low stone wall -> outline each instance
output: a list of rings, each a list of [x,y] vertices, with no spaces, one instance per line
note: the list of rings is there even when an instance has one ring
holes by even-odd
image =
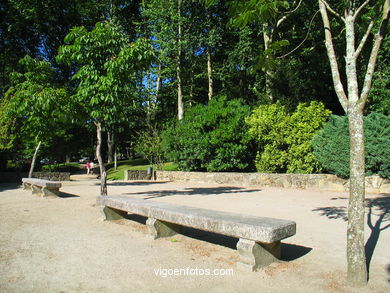
[[[43,179],[53,181],[70,181],[70,173],[68,172],[33,172],[33,176],[31,177],[36,178]]]
[[[124,180],[151,180],[152,178],[152,174],[150,174],[146,171],[138,170],[124,170]]]
[[[70,181],[70,173],[68,172],[33,172],[33,176],[31,177],[35,178],[44,179],[54,181]],[[0,182],[5,182],[9,183],[16,182],[21,183],[22,179],[28,177],[28,173],[26,172],[0,172]]]
[[[349,181],[330,174],[291,174],[245,173],[227,173],[191,172],[169,171],[156,171],[156,180],[179,181],[230,185],[249,186],[281,187],[285,188],[314,189],[330,191],[348,191],[349,187]],[[383,179],[377,176],[366,177],[366,191],[370,193],[390,193],[390,181]]]

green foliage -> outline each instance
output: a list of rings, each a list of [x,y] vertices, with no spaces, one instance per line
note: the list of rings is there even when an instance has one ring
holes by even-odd
[[[252,114],[246,121],[250,127],[249,133],[258,142],[258,152],[256,156],[256,167],[259,172],[277,172],[300,173],[311,173],[320,171],[320,166],[316,161],[311,149],[310,142],[315,132],[320,129],[330,114],[329,110],[325,109],[324,105],[318,102],[312,102],[308,105],[304,103],[299,104],[295,111],[291,115],[285,106],[278,102],[270,105],[262,105],[255,109]]]
[[[153,127],[150,127],[140,135],[136,149],[137,152],[143,154],[145,158],[149,161],[150,165],[154,166],[157,170],[161,170],[164,162],[164,154],[162,142],[162,138],[160,134],[157,129]]]
[[[113,163],[107,164],[107,179],[110,180],[124,180],[124,171],[127,170],[141,170],[146,171],[150,166],[150,165],[146,159],[136,159],[132,160],[118,161],[118,167],[116,170]],[[164,163],[162,166],[162,170],[167,171],[177,171],[177,166],[171,162],[167,162],[169,163]]]
[[[63,131],[68,109],[67,94],[65,90],[57,85],[55,79],[55,73],[49,62],[34,59],[29,56],[25,56],[19,63],[24,69],[23,73],[13,73],[11,79],[13,82],[13,86],[9,88],[4,99],[1,100],[0,107],[1,114],[0,121],[0,148],[8,148],[13,147],[16,140],[23,141],[29,150],[33,149],[38,141],[42,141],[44,144],[49,142],[52,137],[60,135]]]
[[[73,97],[90,117],[88,117],[107,124],[123,122],[129,115],[125,110],[131,108],[135,99],[134,95],[137,78],[137,73],[147,67],[150,63],[153,53],[153,49],[147,40],[143,39],[139,39],[132,43],[120,30],[116,25],[109,22],[95,24],[95,29],[89,32],[83,27],[74,27],[66,37],[64,41],[70,44],[60,47],[57,61],[69,64],[77,63],[79,68],[72,78],[80,81],[77,92]]]
[[[197,171],[227,171],[252,170],[252,165],[253,151],[251,147],[251,140],[247,132],[248,127],[245,123],[245,117],[249,115],[250,111],[249,107],[244,105],[238,100],[227,101],[225,97],[220,97],[210,101],[208,105],[198,105],[191,108],[185,115],[183,120],[177,121],[163,132],[163,141],[166,153],[169,159],[174,161],[178,166],[180,170]]]
[[[349,178],[349,155],[350,157],[349,141],[348,120],[346,116],[340,116],[332,115],[324,127],[312,140],[313,152],[315,156],[325,170],[340,177]],[[373,112],[364,118],[365,130],[365,147],[366,175],[377,174],[384,178],[390,178],[390,117],[379,113]]]
[[[60,164],[44,165],[42,167],[42,171],[51,172],[66,172],[75,173],[81,169],[79,164],[77,163],[64,163]]]

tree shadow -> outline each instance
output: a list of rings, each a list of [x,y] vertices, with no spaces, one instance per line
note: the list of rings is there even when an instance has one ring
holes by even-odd
[[[133,181],[131,182],[109,182],[108,181],[107,186],[143,186],[157,184],[164,184],[170,182],[168,181]],[[94,184],[96,185],[100,185],[100,181],[99,183]]]
[[[367,271],[369,272],[370,265],[376,245],[377,245],[381,232],[390,227],[390,223],[386,225],[383,224],[390,221],[390,198],[389,194],[381,194],[381,196],[371,199],[366,199],[367,217],[367,225],[371,231],[370,235],[367,240],[365,246],[365,250]],[[319,212],[321,216],[325,216],[331,219],[343,219],[344,221],[348,221],[347,210],[346,206],[334,206],[330,207],[321,207],[311,210]],[[332,200],[343,199],[343,200],[348,198],[341,197],[337,198],[332,198]],[[378,217],[374,224],[372,217],[373,215]]]
[[[381,232],[390,227],[390,223],[386,225],[382,226],[382,224],[386,222],[390,222],[390,196],[383,197],[379,197],[374,199],[367,199],[367,206],[369,211],[367,215],[367,224],[371,231],[371,233],[365,245],[365,249],[367,269],[369,272],[370,263]],[[374,224],[372,221],[372,215],[376,215],[378,218]],[[375,208],[375,214],[373,208]]]
[[[349,220],[348,219],[346,211],[346,207],[340,206],[342,207],[331,206],[333,207],[322,207],[311,210],[320,212],[320,215],[328,217],[330,219],[341,219],[345,221]]]
[[[250,193],[262,191],[259,189],[249,189],[238,187],[209,187],[205,188],[185,188],[185,190],[173,190],[151,191],[144,192],[128,193],[125,194],[132,195],[141,195],[145,196],[145,199],[150,199],[154,198],[170,196],[179,195],[218,195],[223,194],[246,193]]]
[[[387,271],[389,275],[389,278],[390,276],[390,263],[387,267]],[[388,280],[389,284],[390,282],[390,278]]]

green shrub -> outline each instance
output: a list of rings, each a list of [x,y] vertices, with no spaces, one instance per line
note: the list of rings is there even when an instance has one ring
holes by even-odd
[[[177,164],[180,170],[193,171],[226,171],[253,170],[253,159],[254,153],[250,138],[248,134],[248,127],[245,123],[245,117],[250,114],[250,108],[244,105],[238,100],[233,100],[227,101],[225,97],[221,97],[212,99],[207,106],[203,105],[198,105],[193,107],[186,112],[184,118],[180,121],[176,121],[163,132],[163,143],[166,154],[168,158]]]
[[[78,163],[63,163],[61,164],[43,165],[42,167],[42,171],[49,172],[66,172],[75,173],[79,171],[80,169],[80,167]]]
[[[348,120],[346,116],[338,116],[332,115],[325,127],[313,138],[312,143],[314,155],[324,168],[328,172],[344,178],[349,178],[349,154],[350,156],[349,139]],[[373,112],[364,118],[365,132],[365,147],[366,175],[377,174],[384,178],[390,178],[390,117],[386,116],[382,114]]]
[[[310,142],[315,132],[320,129],[330,114],[330,111],[326,109],[322,103],[313,101],[308,105],[304,103],[299,104],[294,112],[290,114],[286,107],[278,102],[270,105],[262,105],[255,109],[252,114],[246,121],[250,127],[249,133],[258,142],[258,150],[255,163],[256,167],[259,172],[296,173],[312,173],[320,171],[320,167],[313,154]]]

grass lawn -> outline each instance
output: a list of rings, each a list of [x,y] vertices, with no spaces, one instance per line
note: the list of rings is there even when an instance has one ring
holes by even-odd
[[[130,160],[118,161],[117,166],[117,170],[114,169],[114,164],[112,163],[106,165],[107,173],[107,179],[110,180],[124,180],[124,170],[147,170],[150,165],[148,161],[145,159],[133,159],[135,160]],[[164,171],[176,171],[177,167],[174,163],[168,162],[169,163],[164,163],[163,168]]]

